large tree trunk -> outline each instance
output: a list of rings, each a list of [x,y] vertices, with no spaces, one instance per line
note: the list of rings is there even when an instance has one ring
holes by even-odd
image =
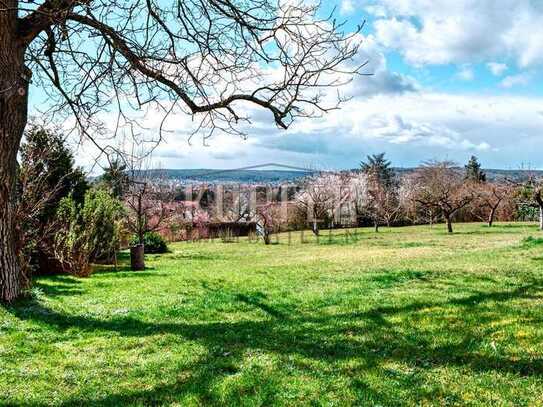
[[[135,245],[130,248],[131,266],[131,270],[136,271],[144,270],[146,268],[145,267],[144,244],[139,244]]]
[[[24,65],[24,47],[20,44],[16,33],[17,19],[16,2],[8,0],[2,7],[13,7],[13,11],[0,11],[0,302],[10,302],[20,296],[22,289],[22,277],[16,248],[15,215],[16,198],[15,194],[16,168],[17,164],[16,159],[18,150],[27,119],[28,81],[30,74],[28,70]]]
[[[378,222],[374,222],[374,228],[376,233],[380,232],[379,231],[379,224]]]
[[[543,206],[539,206],[539,229],[542,230],[543,230]]]

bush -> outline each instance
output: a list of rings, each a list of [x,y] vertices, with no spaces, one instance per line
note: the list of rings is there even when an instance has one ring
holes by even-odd
[[[119,224],[123,209],[121,203],[116,199],[112,197],[105,191],[97,191],[91,190],[86,194],[83,206],[78,205],[72,196],[64,198],[60,201],[56,221],[57,231],[53,245],[54,257],[61,265],[62,271],[79,276],[88,276],[91,272],[90,263],[100,258],[102,259],[113,256],[119,245]]]
[[[163,237],[159,234],[155,232],[146,232],[144,236],[144,249],[145,253],[150,254],[159,254],[168,252],[167,244]],[[131,242],[131,245],[135,245],[139,244],[139,240],[137,236],[134,236]]]
[[[124,210],[121,202],[105,190],[90,190],[85,196],[85,202],[82,211],[82,216],[87,228],[91,228],[93,233],[91,237],[93,250],[89,261],[93,262],[112,263],[120,246],[121,222]]]

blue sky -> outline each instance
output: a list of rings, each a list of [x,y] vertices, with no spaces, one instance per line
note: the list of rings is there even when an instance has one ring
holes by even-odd
[[[366,154],[384,151],[396,166],[413,166],[427,159],[448,159],[463,163],[472,155],[478,156],[485,167],[502,168],[543,168],[543,156],[540,152],[543,136],[543,0],[325,0],[322,12],[327,13],[335,7],[338,20],[347,20],[346,30],[353,30],[356,25],[366,20],[359,60],[369,60],[368,71],[374,76],[358,78],[343,91],[353,97],[341,110],[316,121],[302,120],[286,132],[278,130],[266,112],[256,112],[246,140],[233,136],[219,135],[204,144],[195,138],[189,146],[183,128],[186,118],[178,118],[179,125],[156,151],[154,158],[164,168],[228,168],[272,162],[332,169],[356,167]],[[86,165],[92,158],[87,150],[78,154],[78,161]],[[145,125],[157,128],[159,121],[152,119]]]

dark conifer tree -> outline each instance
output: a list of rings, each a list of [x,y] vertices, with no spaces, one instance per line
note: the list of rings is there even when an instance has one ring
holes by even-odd
[[[377,181],[386,187],[391,187],[394,181],[395,173],[391,166],[391,162],[385,158],[385,153],[381,153],[368,156],[366,162],[361,162],[361,170],[365,173],[374,177],[376,177]]]
[[[486,173],[481,169],[481,165],[478,160],[476,156],[472,156],[465,167],[465,179],[477,182],[486,182]]]

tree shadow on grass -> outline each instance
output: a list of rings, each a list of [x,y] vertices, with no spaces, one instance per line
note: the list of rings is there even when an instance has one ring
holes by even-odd
[[[255,293],[245,294],[238,294],[235,296],[236,300],[237,300],[251,306],[253,306],[263,311],[267,314],[275,318],[283,319],[286,317],[284,313],[276,308],[266,304],[264,301],[266,299],[266,295],[260,292]]]
[[[85,291],[80,286],[81,282],[78,278],[68,275],[51,275],[53,276],[41,277],[34,280],[33,287],[48,296],[55,297],[53,296],[72,295],[80,295]]]
[[[383,362],[396,362],[406,364],[416,369],[430,369],[438,367],[458,366],[480,372],[543,377],[543,359],[526,357],[515,358],[484,351],[480,346],[482,331],[486,337],[500,328],[495,320],[510,319],[505,303],[522,299],[541,299],[542,281],[535,281],[512,290],[481,292],[445,301],[424,301],[405,304],[376,306],[362,312],[338,313],[330,315],[305,315],[294,308],[290,314],[265,303],[265,295],[239,293],[232,298],[265,311],[272,319],[196,323],[170,322],[147,322],[128,316],[112,316],[106,319],[55,311],[34,300],[27,300],[7,308],[18,319],[46,324],[60,332],[76,328],[83,332],[108,333],[113,332],[126,337],[143,337],[158,334],[172,334],[203,345],[209,354],[190,367],[188,378],[152,388],[125,394],[109,394],[94,400],[83,397],[71,400],[65,404],[85,404],[118,405],[132,403],[147,405],[172,402],[183,394],[192,393],[203,404],[221,404],[211,388],[212,381],[236,371],[243,361],[247,351],[262,351],[284,356],[297,355],[334,366],[338,361],[354,359],[360,361],[365,369],[381,369]],[[459,317],[457,323],[450,326],[451,340],[443,342],[435,341],[439,334],[436,327],[423,329],[410,321],[410,317],[436,307],[450,308]],[[369,385],[359,380],[352,382],[353,389],[360,392],[361,401],[368,397]],[[386,396],[376,391],[371,397],[387,402]],[[272,391],[266,398],[266,404],[273,404],[274,398]],[[415,391],[412,383],[405,382],[406,391]],[[217,351],[228,350],[228,357],[222,357]],[[489,305],[498,315],[488,315]],[[240,392],[229,402],[235,405]],[[406,318],[398,323],[398,317]]]

